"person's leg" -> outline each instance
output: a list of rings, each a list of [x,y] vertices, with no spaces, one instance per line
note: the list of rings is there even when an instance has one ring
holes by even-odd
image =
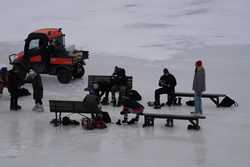
[[[109,90],[105,90],[105,94],[104,92],[105,96],[104,97],[107,101],[108,103],[109,99]]]
[[[119,94],[118,105],[121,105],[122,99],[126,94],[126,87],[124,86],[119,86]]]
[[[113,85],[111,89],[111,93],[112,97],[111,103],[115,106],[116,105],[116,101],[115,92],[116,92],[118,88],[117,85]]]
[[[35,105],[32,110],[35,111],[42,111],[44,110],[42,105],[43,105],[42,101],[43,95],[43,86],[41,77],[38,73],[35,78],[32,80],[33,94],[33,98],[35,102]]]
[[[160,105],[160,95],[162,94],[166,94],[167,92],[167,90],[163,88],[158,88],[160,89],[156,89],[155,92],[155,105]]]
[[[199,109],[201,115],[203,113],[202,108],[202,99],[200,94],[199,99]]]
[[[42,82],[41,77],[38,73],[35,78],[34,78],[32,82],[33,92],[33,98],[35,101],[36,102],[40,104],[42,104],[43,92],[43,86]]]
[[[102,90],[102,97],[104,94],[104,96],[101,102],[103,105],[108,105],[109,103],[109,90],[106,88]]]
[[[11,96],[10,99],[10,110],[17,110],[16,106],[15,105],[15,100],[13,96],[14,95],[9,95]]]
[[[195,98],[194,96],[195,104],[195,112],[197,113],[201,113],[202,112],[201,109],[201,95],[198,95],[196,92],[195,94]]]
[[[18,85],[20,84],[20,80],[18,79],[17,74],[11,71],[10,70],[8,77],[8,86],[7,86],[9,94],[10,94],[10,110],[16,110],[21,109],[21,106],[18,105]]]

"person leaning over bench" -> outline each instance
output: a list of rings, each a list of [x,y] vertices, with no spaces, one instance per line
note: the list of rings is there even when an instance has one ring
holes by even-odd
[[[113,106],[121,106],[121,100],[124,95],[125,97],[126,92],[127,82],[126,72],[125,69],[115,66],[114,71],[113,75],[112,73],[111,81],[112,85],[111,89],[112,99],[111,104],[112,102]],[[119,95],[118,102],[116,105],[116,101],[115,92],[118,91],[119,91]]]
[[[155,109],[159,109],[161,108],[160,99],[160,95],[163,94],[168,94],[168,100],[167,105],[170,106],[174,103],[175,97],[175,92],[176,80],[174,76],[170,73],[169,72],[167,68],[164,68],[163,70],[163,74],[160,78],[159,82],[159,86],[162,87],[155,90]]]
[[[201,60],[197,60],[195,64],[195,72],[193,82],[194,97],[195,103],[195,112],[193,112],[191,113],[198,114],[202,114],[202,101],[201,96],[202,98],[202,91],[203,93],[206,89],[205,76],[205,70],[202,64],[202,62]]]
[[[92,94],[98,96],[99,99],[102,105],[108,105],[109,103],[109,93],[111,89],[111,85],[112,87],[111,83],[104,81],[100,81],[98,82],[93,84],[93,88],[90,88],[89,90],[91,95]],[[102,100],[102,98],[103,94],[104,96]]]

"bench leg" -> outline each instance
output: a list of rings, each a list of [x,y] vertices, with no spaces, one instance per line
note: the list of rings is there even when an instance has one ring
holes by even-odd
[[[55,120],[54,124],[55,126],[59,126],[61,123],[60,119],[58,117],[58,112],[55,112]]]
[[[59,112],[59,119],[61,125],[62,123],[61,112]]]
[[[144,122],[143,127],[155,126],[154,125],[154,118],[149,116],[144,116]]]
[[[165,126],[168,127],[173,127],[173,119],[169,118],[168,119],[167,117]]]
[[[189,120],[190,123],[192,123],[188,125],[187,129],[190,130],[199,130],[200,128],[199,123],[199,119],[194,119],[196,120]]]
[[[181,100],[183,99],[180,97],[176,97],[177,99],[177,105],[181,106],[182,104]]]
[[[209,98],[215,103],[218,108],[219,105],[219,97],[213,97],[215,98],[211,97]]]

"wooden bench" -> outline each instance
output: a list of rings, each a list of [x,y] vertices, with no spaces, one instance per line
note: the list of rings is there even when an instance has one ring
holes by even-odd
[[[92,117],[96,114],[100,113],[100,109],[96,106],[88,107],[90,106],[83,105],[85,104],[81,101],[73,101],[55,100],[49,100],[50,112],[54,112],[55,114],[55,120],[57,124],[57,121],[60,125],[62,121],[61,114],[64,113],[77,113],[81,115],[81,113],[86,113],[91,114]]]
[[[96,83],[100,82],[104,82],[111,83],[111,80],[112,76],[102,75],[89,75],[88,78],[88,87],[84,90],[88,91],[91,88],[93,88],[93,85]],[[127,76],[127,88],[128,90],[132,89],[132,85],[133,87],[132,83],[133,77],[131,76]]]
[[[181,115],[169,114],[165,114],[147,113],[143,113],[144,117],[144,122],[143,127],[147,127],[154,126],[154,119],[157,118],[162,119],[166,119],[166,124],[165,126],[169,127],[173,127],[173,123],[174,119],[183,120],[187,120],[192,124],[189,124],[187,128],[190,129],[199,130],[200,128],[199,123],[199,119],[204,119],[207,117],[200,115]]]
[[[225,94],[214,94],[204,93],[203,95],[202,93],[202,98],[209,98],[213,102],[215,103],[217,107],[219,107],[220,99],[221,98],[222,98],[226,96]],[[194,97],[194,93],[177,92],[176,92],[175,95],[178,100],[178,97]]]

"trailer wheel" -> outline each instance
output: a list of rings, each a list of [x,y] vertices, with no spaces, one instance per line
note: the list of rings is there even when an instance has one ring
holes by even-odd
[[[73,77],[76,78],[80,78],[85,74],[85,70],[83,66],[81,66],[79,67],[78,68],[76,71],[77,72],[73,74]]]
[[[57,73],[57,77],[60,83],[61,83],[65,84],[70,82],[72,78],[72,74],[71,71],[68,70],[64,68],[62,68],[58,70]]]

